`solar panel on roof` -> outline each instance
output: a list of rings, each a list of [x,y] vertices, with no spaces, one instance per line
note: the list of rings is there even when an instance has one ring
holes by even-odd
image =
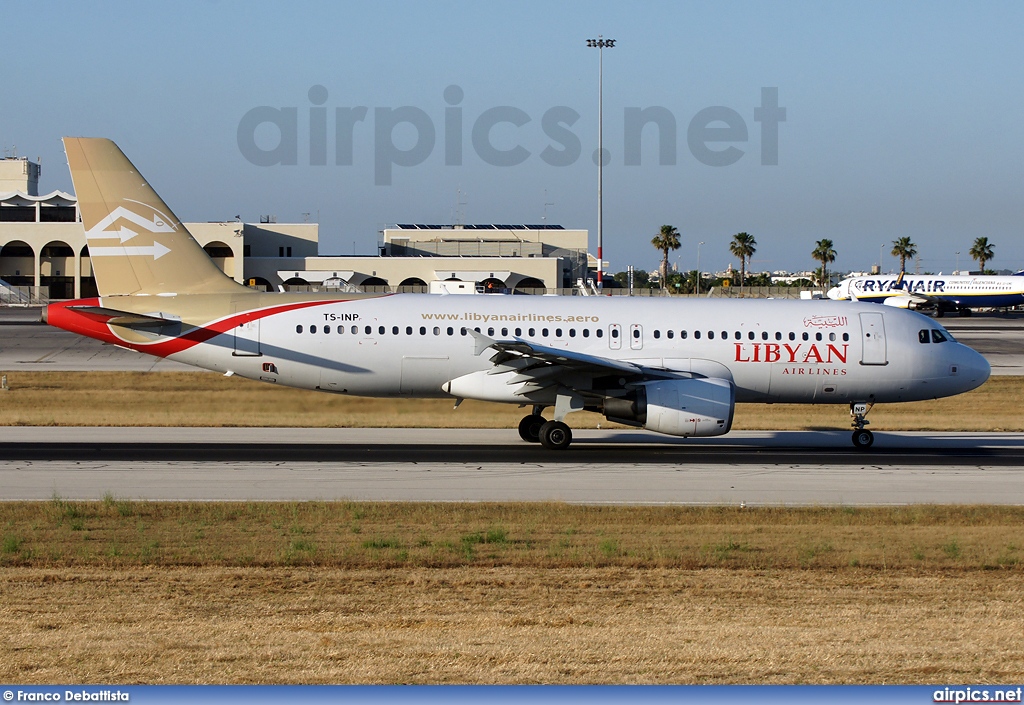
[[[412,224],[399,224],[396,226],[400,229],[416,229],[416,226]]]

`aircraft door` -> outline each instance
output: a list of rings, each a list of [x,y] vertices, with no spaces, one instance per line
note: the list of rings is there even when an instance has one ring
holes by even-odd
[[[860,317],[862,333],[862,365],[888,365],[883,315],[879,313],[860,313]]]
[[[637,350],[642,349],[643,345],[643,335],[642,326],[638,324],[632,324],[630,327],[630,348]]]
[[[608,339],[610,349],[616,350],[621,349],[622,343],[622,339],[621,326],[618,324],[609,324]]]
[[[256,318],[251,320],[245,320],[233,328],[233,356],[261,356],[260,341],[260,319]]]

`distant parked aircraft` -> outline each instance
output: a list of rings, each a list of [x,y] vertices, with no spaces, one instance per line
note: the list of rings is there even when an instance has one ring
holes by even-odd
[[[849,277],[827,292],[828,298],[835,300],[848,300],[873,302],[901,308],[932,310],[939,317],[948,312],[957,311],[963,316],[968,316],[973,308],[999,308],[1024,305],[1024,271],[1009,276],[969,275],[879,275]]]

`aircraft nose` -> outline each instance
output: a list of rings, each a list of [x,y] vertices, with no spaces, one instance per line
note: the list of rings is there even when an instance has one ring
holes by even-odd
[[[841,296],[840,288],[837,286],[829,289],[826,294],[829,299],[835,300],[839,300]]]
[[[991,373],[991,366],[984,356],[967,346],[959,343],[955,364],[957,368],[956,374],[962,382],[962,391],[967,391],[977,388],[987,381]]]

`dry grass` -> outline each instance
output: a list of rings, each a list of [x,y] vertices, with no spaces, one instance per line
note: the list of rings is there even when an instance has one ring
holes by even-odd
[[[785,571],[588,568],[543,569],[514,567],[386,570],[318,568],[213,568],[0,569],[0,681],[26,683],[587,683],[1015,683],[1024,679],[1024,581],[993,571]]]
[[[670,568],[799,569],[1003,570],[1020,575],[1024,561],[1024,507],[917,506],[890,508],[788,508],[584,506],[555,503],[398,503],[306,502],[234,503],[132,502],[109,497],[102,502],[14,502],[0,504],[0,566],[44,567],[103,566],[339,567],[348,569],[486,567],[508,566],[533,569],[622,567],[636,569]]]
[[[450,400],[377,399],[356,398],[281,387],[207,373],[9,372],[10,391],[0,392],[0,425],[197,426],[514,428],[525,412],[513,406],[467,401],[455,412]],[[1024,431],[1024,418],[1018,412],[1018,401],[1024,394],[1024,377],[994,377],[977,390],[951,399],[879,406],[870,414],[874,429],[893,430]],[[772,430],[846,429],[849,425],[848,410],[842,406],[769,405],[739,405],[734,426],[738,430],[768,429]],[[572,426],[579,428],[609,427],[609,423],[597,414],[581,413],[568,417]]]

